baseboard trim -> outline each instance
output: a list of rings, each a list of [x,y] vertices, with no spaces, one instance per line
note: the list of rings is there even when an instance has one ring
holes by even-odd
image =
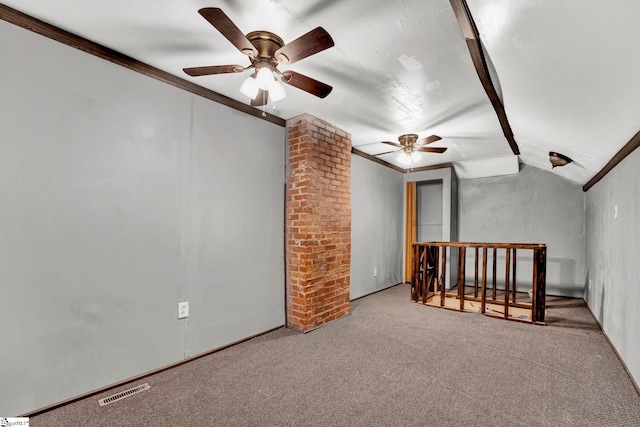
[[[103,387],[47,406],[19,415],[19,417],[32,417],[49,411],[107,391],[122,386],[131,382],[139,381],[150,376],[172,369],[193,361],[215,353],[258,337],[275,331],[284,328],[284,324],[228,344],[185,359],[159,368]]]
[[[583,299],[588,310],[600,330],[624,368],[635,389],[640,397],[640,388],[638,384],[635,380],[628,367],[613,343],[604,330],[600,322],[595,315],[591,309],[587,301],[583,297]]]
[[[408,282],[399,282],[401,283],[394,284],[382,289],[377,290],[372,292],[355,298],[350,300],[352,302],[356,301],[375,294],[392,288],[403,284]]]
[[[324,327],[333,323],[337,322],[350,316],[351,316],[351,311],[349,311],[349,312],[342,316],[338,318],[334,319],[330,321],[314,327],[310,329],[302,331],[302,330],[297,329],[290,326],[286,326],[286,328],[290,330],[298,333],[305,334],[309,333]]]

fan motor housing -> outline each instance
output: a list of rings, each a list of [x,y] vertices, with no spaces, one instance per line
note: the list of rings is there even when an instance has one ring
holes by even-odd
[[[258,30],[260,31],[254,31],[246,35],[247,39],[254,45],[258,52],[257,58],[266,59],[274,59],[275,52],[279,49],[284,46],[284,42],[280,37],[273,33],[266,31]]]
[[[411,134],[404,134],[398,137],[398,140],[401,145],[405,147],[412,147],[416,142],[418,138],[418,134],[409,133]]]

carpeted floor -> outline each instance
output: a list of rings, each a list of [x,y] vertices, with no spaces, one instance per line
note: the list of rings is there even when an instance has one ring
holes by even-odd
[[[31,426],[399,426],[640,426],[640,398],[622,365],[581,300],[548,298],[548,326],[538,326],[489,318],[476,313],[459,313],[425,306],[409,301],[409,285],[400,285],[351,303],[353,314],[307,334],[281,329],[165,372],[31,418]],[[98,399],[146,382],[151,385],[151,389],[104,407],[98,406]]]

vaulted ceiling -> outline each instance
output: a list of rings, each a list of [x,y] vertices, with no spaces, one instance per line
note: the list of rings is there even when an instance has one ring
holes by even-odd
[[[329,32],[336,46],[280,69],[290,69],[333,86],[333,90],[324,100],[287,85],[285,99],[265,106],[266,111],[285,119],[307,112],[351,133],[354,148],[370,156],[390,150],[382,141],[394,141],[403,133],[417,133],[421,139],[434,133],[443,139],[430,145],[449,149],[443,154],[424,153],[411,167],[479,161],[489,174],[516,151],[506,136],[505,123],[500,121],[475,66],[455,6],[467,4],[469,17],[475,24],[486,70],[501,104],[521,162],[551,171],[548,153],[553,150],[572,158],[575,162],[552,171],[582,185],[596,175],[640,130],[640,58],[638,52],[640,4],[637,0],[586,0],[567,2],[552,0],[304,0],[208,0],[154,1],[150,0],[89,2],[85,0],[4,0],[2,4],[211,90],[248,104],[239,88],[249,72],[190,78],[181,70],[186,67],[229,64],[249,65],[249,60],[197,12],[204,7],[220,7],[243,33],[264,29],[277,34],[287,43],[320,25]],[[400,152],[378,157],[399,167]]]

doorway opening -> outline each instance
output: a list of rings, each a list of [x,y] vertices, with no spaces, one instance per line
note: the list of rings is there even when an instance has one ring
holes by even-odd
[[[444,241],[443,226],[444,222],[443,217],[444,208],[443,203],[443,180],[428,180],[430,181],[412,182],[406,183],[406,194],[405,267],[405,279],[408,283],[412,280],[413,252],[412,245],[416,242],[425,242]]]

